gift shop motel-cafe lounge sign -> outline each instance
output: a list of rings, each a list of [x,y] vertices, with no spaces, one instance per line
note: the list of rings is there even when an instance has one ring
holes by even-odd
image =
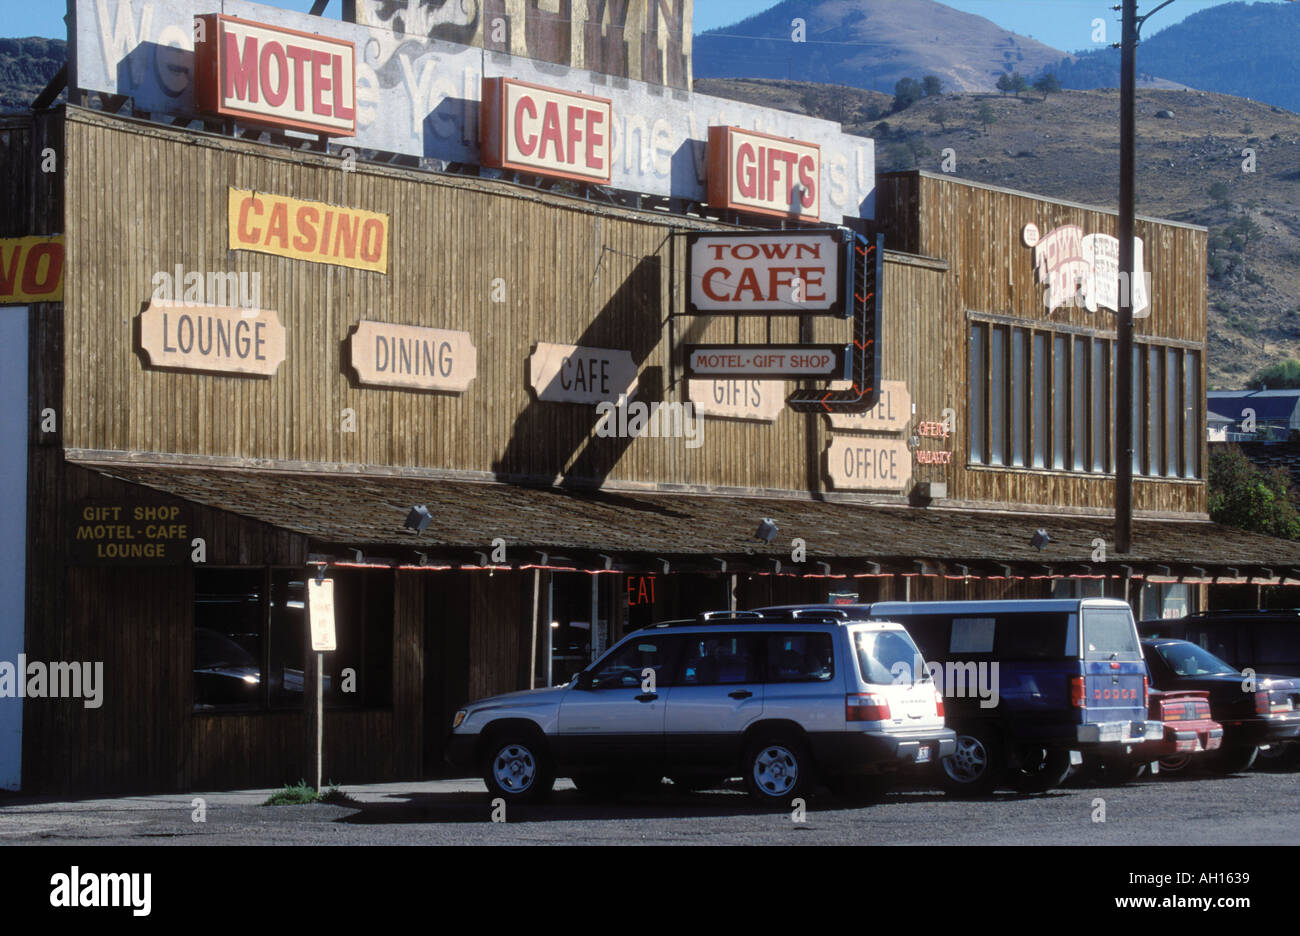
[[[668,195],[706,196],[709,207],[766,222],[791,221],[820,226],[799,230],[690,235],[688,265],[691,287],[688,312],[699,315],[825,315],[853,318],[855,239],[847,229],[828,226],[859,213],[873,185],[874,165],[854,183],[852,163],[871,142],[854,140],[859,153],[846,155],[849,144],[839,132],[826,139],[826,122],[719,101],[745,115],[804,123],[824,141],[803,140],[730,125],[707,125],[704,144],[706,185],[642,185]],[[194,14],[194,109],[244,124],[305,133],[384,150],[386,118],[359,119],[357,42],[346,35],[365,27],[233,3],[240,16]],[[487,168],[617,187],[623,167],[648,159],[617,152],[619,108],[640,109],[640,82],[620,82],[603,96],[504,75],[482,75],[477,125],[478,161]],[[875,334],[859,330],[843,344],[687,346],[691,394],[712,415],[775,419],[780,381],[805,380],[857,390],[849,406],[820,405],[827,411],[862,413],[877,402],[879,349],[868,347]],[[332,206],[231,189],[231,247],[260,251],[387,272],[387,217],[370,213],[331,210]],[[475,372],[468,334],[396,325],[387,336],[376,323],[362,322],[352,339],[353,362],[363,383],[463,391]],[[193,362],[164,331],[171,311],[163,303],[146,314],[146,350],[158,345],[154,365],[270,376],[283,356],[283,329],[272,311],[246,326],[271,336],[270,343],[257,342],[255,360]],[[839,453],[841,438],[826,453],[837,486],[901,490],[911,478],[897,440],[885,440]],[[439,349],[426,373],[378,373],[406,342]],[[761,383],[768,401],[760,410],[703,400],[721,382],[727,399],[744,396],[729,390]],[[693,95],[681,109],[669,102],[668,128],[695,127],[703,96]],[[438,361],[449,361],[451,348],[469,367],[440,382]],[[239,323],[229,309],[213,313],[219,327],[233,334]],[[532,61],[494,54],[525,75],[537,71]],[[361,243],[345,257],[337,257],[340,241]],[[256,16],[310,26],[311,30],[257,20]],[[823,142],[835,151],[832,167],[823,163]],[[465,49],[446,42],[428,41],[429,46]]]

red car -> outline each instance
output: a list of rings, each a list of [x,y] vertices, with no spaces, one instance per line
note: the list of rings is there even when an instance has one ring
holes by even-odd
[[[1164,735],[1162,739],[1140,745],[1135,751],[1141,762],[1158,761],[1161,769],[1172,773],[1184,769],[1193,755],[1215,750],[1222,745],[1224,730],[1220,723],[1212,719],[1208,691],[1186,690],[1165,691],[1151,690],[1149,704],[1150,718],[1164,722]]]
[[[1126,783],[1141,776],[1150,764],[1157,762],[1162,771],[1175,772],[1185,769],[1192,757],[1222,747],[1224,729],[1220,723],[1212,719],[1208,692],[1195,690],[1159,691],[1152,689],[1148,698],[1148,719],[1163,723],[1163,735],[1133,746],[1127,754],[1103,758],[1084,756],[1083,775],[1095,783],[1114,785]]]

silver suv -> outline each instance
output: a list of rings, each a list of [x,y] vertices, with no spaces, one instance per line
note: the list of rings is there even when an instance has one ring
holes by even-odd
[[[885,778],[904,766],[934,761],[954,753],[955,733],[944,727],[943,702],[916,647],[902,624],[880,621],[851,621],[834,612],[709,612],[692,621],[669,622],[631,633],[564,686],[500,695],[475,702],[456,712],[448,757],[454,765],[480,769],[490,793],[510,801],[533,801],[548,794],[557,775],[571,777],[581,791],[592,793],[658,786],[665,775],[686,788],[700,788],[739,774],[756,801],[779,805],[809,791],[815,773],[832,784]]]

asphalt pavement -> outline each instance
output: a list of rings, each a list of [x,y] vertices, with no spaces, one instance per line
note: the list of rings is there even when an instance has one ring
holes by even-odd
[[[839,800],[826,793],[810,796],[802,813],[764,810],[752,805],[738,785],[694,794],[677,793],[667,784],[661,792],[597,803],[583,799],[567,780],[559,780],[548,803],[495,810],[480,780],[452,780],[343,786],[353,803],[263,806],[271,790],[150,795],[59,801],[15,795],[0,799],[0,845],[39,844],[278,845],[704,844],[1039,845],[1175,845],[1300,844],[1300,773],[1253,772],[1224,778],[1146,778],[1121,787],[1072,786],[1034,797],[1001,792],[989,799],[964,801],[927,789],[906,789],[869,804]]]

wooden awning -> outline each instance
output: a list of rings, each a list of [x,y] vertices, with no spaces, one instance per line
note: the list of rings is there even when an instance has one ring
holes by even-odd
[[[1300,543],[1252,534],[1208,522],[1134,520],[1132,552],[1122,557],[1113,552],[1113,521],[1102,517],[874,505],[790,498],[525,487],[512,484],[367,475],[94,463],[85,466],[119,479],[307,536],[314,552],[342,556],[352,549],[396,563],[435,566],[491,553],[493,540],[504,539],[510,566],[536,563],[539,552],[588,568],[661,570],[665,561],[675,569],[748,569],[789,572],[936,574],[955,576],[1125,576],[1171,580],[1300,580]],[[403,525],[414,505],[427,505],[432,522],[417,535]],[[780,530],[770,544],[754,534],[765,517]],[[791,562],[794,537],[805,541],[805,562]],[[1051,538],[1041,550],[1030,543],[1040,528]],[[1099,559],[1098,543],[1105,543],[1105,560]]]

